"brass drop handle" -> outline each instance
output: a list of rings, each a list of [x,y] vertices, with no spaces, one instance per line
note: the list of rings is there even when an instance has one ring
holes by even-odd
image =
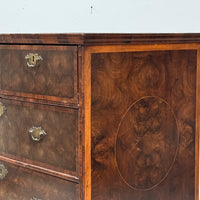
[[[0,102],[0,117],[4,114],[6,109],[5,104],[4,106],[2,102]]]
[[[8,171],[3,164],[0,164],[0,179],[3,180],[6,176],[8,173]]]
[[[29,68],[33,68],[37,66],[37,62],[41,60],[43,60],[43,59],[39,54],[35,53],[36,54],[32,53],[30,53],[26,55],[25,58],[27,61],[27,65]]]
[[[43,127],[37,127],[33,126],[33,127],[29,129],[29,133],[33,141],[39,142],[40,140],[44,138],[45,135],[46,137],[47,133],[41,128]]]

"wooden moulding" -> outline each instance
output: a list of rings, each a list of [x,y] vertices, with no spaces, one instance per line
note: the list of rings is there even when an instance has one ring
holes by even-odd
[[[109,45],[132,44],[167,44],[190,43],[200,43],[200,33],[191,33],[179,34],[181,33],[173,34],[168,33],[160,34],[90,34],[85,34],[79,33],[77,34],[0,34],[0,44],[45,44],[74,45]]]

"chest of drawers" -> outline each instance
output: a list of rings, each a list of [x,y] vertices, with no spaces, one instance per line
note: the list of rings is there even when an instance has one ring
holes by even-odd
[[[199,101],[200,91],[200,34],[194,34],[27,34],[1,34],[0,39],[0,183],[0,199],[13,200],[135,200],[198,200],[199,148],[200,105]]]

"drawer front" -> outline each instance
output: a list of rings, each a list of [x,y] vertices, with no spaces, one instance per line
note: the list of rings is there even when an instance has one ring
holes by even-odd
[[[31,97],[43,99],[54,100],[60,100],[60,98],[64,98],[72,102],[77,98],[77,47],[55,46],[26,46],[21,45],[17,46],[1,46],[0,49],[1,89],[1,94],[12,95],[27,97]]]
[[[2,114],[0,118],[0,151],[2,155],[11,156],[15,156],[16,158],[26,162],[32,162],[34,164],[39,165],[57,170],[65,170],[76,171],[77,149],[77,122],[78,112],[76,109],[72,109],[29,103],[25,102],[0,99],[0,114]]]
[[[9,200],[65,200],[78,200],[77,190],[78,184],[73,183],[65,181],[61,179],[57,178],[27,169],[3,162],[3,164],[0,160],[0,166],[4,166],[7,171],[7,175],[2,179],[0,180],[1,184],[0,191],[0,199]]]

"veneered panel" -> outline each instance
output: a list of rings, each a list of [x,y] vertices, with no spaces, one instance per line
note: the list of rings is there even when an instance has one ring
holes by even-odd
[[[172,50],[170,51],[134,52],[108,53],[94,53],[91,58],[92,84],[92,147],[91,151],[92,155],[92,200],[131,200],[135,199],[140,200],[158,200],[162,199],[167,200],[195,200],[195,126],[196,82],[196,70],[197,54],[196,50]]]

